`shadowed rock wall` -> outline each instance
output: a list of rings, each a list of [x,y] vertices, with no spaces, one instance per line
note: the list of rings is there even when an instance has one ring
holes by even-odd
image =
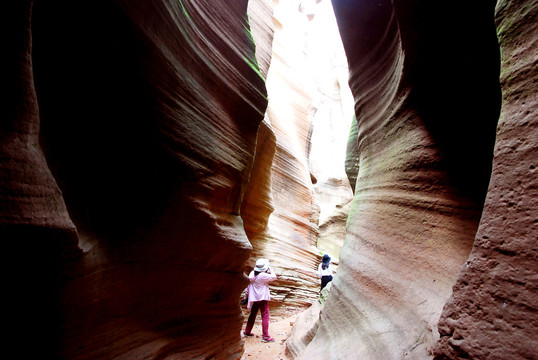
[[[536,99],[538,72],[536,53],[538,46],[538,1],[499,1],[496,10],[496,22],[501,52],[501,74],[500,78],[503,94],[503,106],[498,126],[492,175],[481,221],[477,232],[473,249],[453,289],[453,296],[445,306],[439,324],[441,339],[435,350],[435,359],[535,359],[538,346],[538,280],[536,273],[538,262],[538,251],[536,247],[538,236],[538,212],[536,205],[538,194],[538,178],[536,172],[538,157],[538,104]]]
[[[1,69],[2,106],[0,112],[0,237],[2,241],[5,305],[9,310],[5,312],[4,323],[9,330],[5,341],[12,347],[10,353],[15,357],[38,356],[57,353],[57,342],[55,336],[59,331],[59,317],[57,279],[59,275],[57,270],[79,253],[76,249],[77,239],[76,229],[68,214],[61,192],[47,165],[47,161],[39,142],[39,111],[33,79],[34,75],[32,55],[32,36],[31,25],[32,1],[17,1],[8,3],[3,8],[10,21],[3,22],[1,34],[3,42],[4,61]],[[39,336],[33,337],[31,348],[25,335],[30,330]]]
[[[349,215],[346,242],[340,254],[339,268],[321,315],[319,328],[300,358],[426,359],[432,357],[432,350],[439,336],[437,325],[443,306],[449,298],[456,279],[472,248],[490,176],[496,126],[500,110],[499,55],[493,18],[494,3],[469,4],[464,11],[448,11],[448,5],[425,1],[332,1],[349,64],[351,89],[354,95],[357,121],[356,148],[350,147],[349,173],[356,176],[355,195]]]
[[[2,109],[0,157],[1,201],[0,230],[11,278],[5,290],[11,298],[8,326],[15,337],[12,346],[29,358],[102,359],[239,358],[242,351],[240,329],[243,318],[237,300],[246,283],[242,268],[252,249],[243,228],[239,209],[253,163],[257,134],[267,103],[264,81],[256,60],[247,17],[247,1],[116,1],[84,3],[19,1],[6,5],[13,28],[3,30],[7,63],[2,70],[8,80],[1,83],[8,101]],[[32,339],[20,335],[32,332]]]

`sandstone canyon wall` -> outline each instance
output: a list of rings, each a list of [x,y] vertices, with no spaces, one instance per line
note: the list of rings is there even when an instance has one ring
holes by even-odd
[[[270,142],[271,151],[264,150],[256,153],[266,158],[264,165],[256,166],[264,176],[251,176],[241,216],[257,217],[257,221],[245,221],[245,226],[256,223],[256,228],[246,228],[253,247],[253,253],[245,268],[246,272],[250,271],[257,257],[268,257],[280,278],[271,285],[272,300],[270,304],[273,316],[280,316],[309,306],[318,295],[319,283],[316,271],[322,254],[318,248],[319,225],[331,218],[325,249],[338,253],[345,229],[346,206],[352,195],[344,170],[345,144],[342,140],[346,138],[353,110],[351,93],[347,84],[347,64],[333,14],[328,1],[323,2],[294,0],[274,2],[273,19],[275,26],[271,65],[267,76],[268,108],[258,138],[258,145]],[[267,189],[271,193],[260,202],[258,196]],[[266,175],[267,169],[271,169],[270,180]],[[337,244],[331,244],[332,237],[338,240]]]
[[[337,276],[318,304],[315,271],[320,255],[316,245],[320,215],[327,225],[343,222],[348,210],[339,200],[334,218],[321,214],[316,179],[338,190],[341,184],[316,172],[325,169],[312,160],[312,120],[320,107],[304,62],[304,36],[318,15],[308,9],[329,1],[238,1],[150,0],[97,2],[93,3],[12,1],[5,8],[11,19],[3,31],[6,63],[2,69],[4,96],[0,125],[0,231],[5,257],[8,342],[18,357],[76,359],[239,359],[243,348],[240,333],[243,316],[237,301],[246,284],[245,273],[260,255],[271,259],[281,279],[273,288],[276,315],[314,303],[313,311],[303,317],[316,324],[299,347],[302,359],[331,358],[400,359],[533,358],[536,345],[536,181],[537,135],[536,110],[536,1],[499,1],[496,20],[502,53],[502,115],[496,129],[500,110],[499,61],[493,2],[467,3],[464,11],[429,1],[332,1],[349,63],[356,118],[351,131],[346,168],[355,196],[349,206],[348,227]],[[335,95],[341,71],[328,82],[329,95]],[[295,17],[286,20],[283,8],[294,8]],[[299,34],[291,31],[291,24],[304,26]],[[332,229],[340,237],[345,231],[340,224]]]
[[[18,357],[78,359],[239,359],[242,349],[240,330],[243,318],[237,299],[246,282],[242,269],[252,250],[240,216],[240,207],[253,164],[258,128],[268,104],[262,69],[267,70],[267,56],[258,67],[248,20],[247,1],[117,1],[101,2],[9,2],[6,10],[13,21],[3,32],[7,63],[3,68],[5,101],[2,111],[0,157],[1,184],[0,229],[7,259],[4,263],[10,278],[4,291],[9,295],[8,338]]]
[[[473,249],[454,286],[452,299],[445,305],[439,324],[441,339],[435,350],[435,359],[533,359],[537,357],[538,341],[538,279],[537,275],[538,255],[537,245],[538,233],[538,211],[536,205],[538,197],[538,177],[536,173],[538,158],[538,103],[536,98],[538,73],[537,61],[538,37],[538,1],[498,1],[496,11],[496,23],[501,51],[501,83],[503,95],[503,103],[497,131],[492,175],[481,221],[476,235]]]
[[[287,309],[308,306],[316,295],[314,286],[315,274],[311,269],[316,260],[315,243],[318,233],[317,214],[307,161],[308,135],[309,124],[308,107],[311,101],[311,95],[304,85],[305,76],[297,67],[297,56],[301,56],[301,47],[296,47],[290,50],[288,44],[296,39],[297,34],[290,32],[282,8],[286,6],[286,2],[275,2],[274,7],[273,20],[275,28],[272,50],[272,58],[267,80],[268,102],[266,118],[275,134],[275,153],[271,167],[270,179],[274,210],[268,220],[266,236],[263,241],[253,242],[253,256],[251,260],[252,266],[257,257],[267,257],[280,277],[271,287],[272,295],[271,307],[275,316]]]
[[[517,91],[508,102],[505,94],[504,111],[521,118],[516,121],[527,129],[523,135],[511,125],[504,125],[515,132],[499,130],[496,163],[517,165],[506,185],[500,168],[488,191],[501,98],[499,79],[500,60],[494,18],[495,2],[467,3],[463,12],[448,4],[425,1],[332,1],[350,66],[350,85],[354,95],[357,121],[355,146],[348,147],[352,157],[347,164],[352,176],[356,170],[355,196],[349,216],[346,241],[341,253],[338,272],[321,313],[317,332],[298,358],[305,359],[329,358],[402,359],[453,358],[507,358],[484,350],[491,346],[486,337],[498,338],[510,327],[517,327],[523,338],[508,344],[514,334],[500,344],[516,349],[505,354],[525,359],[534,342],[522,333],[535,334],[536,327],[530,319],[520,328],[518,319],[535,314],[535,283],[530,272],[536,261],[534,246],[536,232],[533,213],[526,201],[535,198],[532,157],[536,155],[536,125],[532,123],[534,107],[520,110],[525,97]],[[525,49],[535,49],[535,31],[532,27],[531,35],[507,53],[520,50],[522,61],[516,60],[512,71],[527,71],[530,78],[536,78],[527,66],[536,62],[531,56],[524,58]],[[525,220],[514,222],[513,234],[521,240],[508,242],[508,234],[497,234],[508,219],[498,207],[504,203],[517,204],[522,213],[513,213],[514,218],[523,216]],[[512,311],[502,322],[492,320],[504,310],[502,298],[520,293],[522,298],[505,302]],[[513,181],[522,185],[510,195],[522,201],[500,200],[502,190],[514,188]],[[509,21],[513,33],[529,34],[527,30]],[[535,10],[535,3],[528,2],[513,6]],[[527,80],[521,93],[536,91]],[[518,281],[512,272],[521,269],[525,280]],[[520,152],[511,152],[515,144],[521,144]],[[482,324],[486,325],[486,335],[479,334]],[[487,307],[481,310],[479,303],[483,298]],[[438,329],[439,318],[448,300],[441,322]],[[482,213],[486,192],[489,200]],[[482,320],[482,311],[489,312]]]
[[[331,2],[326,0],[313,0],[311,1],[301,1],[299,10],[309,19],[305,42],[305,65],[309,70],[309,76],[314,95],[311,107],[312,111],[310,130],[309,169],[315,180],[314,187],[315,197],[320,209],[319,220],[320,232],[317,245],[321,252],[330,254],[336,262],[345,237],[346,221],[353,193],[345,170],[346,142],[354,112],[354,100],[348,84],[349,71],[347,61],[334,15]]]

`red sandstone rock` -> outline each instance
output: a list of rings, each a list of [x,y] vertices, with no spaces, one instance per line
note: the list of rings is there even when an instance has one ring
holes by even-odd
[[[469,4],[463,12],[447,12],[440,3],[409,1],[381,1],[371,2],[334,0],[333,4],[350,66],[350,85],[356,100],[358,169],[355,196],[348,219],[346,241],[340,255],[339,269],[320,318],[320,325],[315,336],[302,353],[299,359],[344,358],[389,359],[425,359],[432,357],[432,350],[438,337],[437,322],[463,264],[471,251],[490,175],[495,129],[500,107],[497,50],[491,5]]]
[[[282,277],[275,301],[291,293],[288,287],[297,285],[289,304],[303,307],[315,294],[316,208],[307,158],[309,94],[302,85],[293,90],[290,104],[278,97],[266,121],[261,123],[267,101],[263,82],[269,63],[267,40],[271,39],[270,2],[250,3],[252,34],[246,21],[247,1],[110,2],[106,3],[40,2],[23,1],[7,5],[13,26],[6,42],[6,103],[0,128],[0,235],[7,253],[10,347],[24,351],[23,357],[56,357],[73,359],[238,358],[243,348],[238,334],[243,319],[236,299],[245,285],[243,266],[251,251],[276,259]],[[536,293],[534,244],[536,225],[532,202],[535,198],[536,105],[533,101],[535,70],[532,52],[537,27],[524,19],[535,17],[536,2],[500,3],[498,21],[504,58],[502,81],[505,103],[498,133],[493,174],[483,214],[481,208],[490,174],[491,152],[499,104],[492,18],[483,4],[467,4],[466,12],[451,14],[435,4],[410,1],[365,3],[334,1],[350,63],[358,123],[356,197],[349,217],[349,231],[337,276],[320,319],[320,330],[297,343],[305,358],[430,358],[437,334],[437,320],[459,274],[453,296],[444,309],[439,327],[442,337],[435,349],[437,358],[526,358],[533,356]],[[276,156],[272,196],[266,167],[275,152]],[[298,74],[276,62],[275,71],[288,78]],[[282,109],[294,115],[293,131],[288,133]],[[467,259],[480,218],[480,226],[471,256]],[[266,45],[256,47],[257,62],[251,37]]]
[[[286,341],[286,354],[292,358],[294,358],[304,352],[304,348],[310,343],[316,332],[319,325],[320,313],[322,309],[322,303],[318,300],[313,303],[309,308],[298,315],[294,324],[298,322],[300,326],[294,326]]]
[[[258,68],[247,18],[247,1],[146,1],[80,2],[19,2],[7,5],[14,27],[5,35],[11,39],[5,48],[9,63],[3,70],[12,75],[3,85],[10,97],[1,119],[1,238],[5,244],[13,279],[5,290],[14,300],[8,310],[14,314],[6,324],[18,341],[12,345],[25,358],[106,359],[239,358],[242,351],[240,329],[243,319],[237,299],[246,282],[242,267],[252,251],[240,215],[241,202],[251,170],[258,129],[267,104],[263,73]],[[34,79],[38,100],[32,89]]]
[[[8,30],[12,35],[5,44],[6,53],[3,86],[4,106],[0,126],[0,152],[1,190],[0,225],[8,227],[14,226],[58,228],[68,232],[74,231],[74,227],[68,216],[61,193],[47,166],[39,140],[39,112],[33,78],[31,15],[32,1],[21,1],[20,4],[10,6],[13,17]]]
[[[535,359],[538,346],[538,293],[537,263],[538,213],[536,206],[538,195],[538,179],[536,172],[538,153],[538,105],[536,97],[538,72],[536,65],[536,53],[538,34],[538,26],[535,20],[538,14],[538,1],[499,1],[496,10],[496,22],[502,55],[501,82],[503,94],[503,105],[498,127],[492,176],[481,220],[470,257],[465,264],[453,289],[453,295],[444,308],[439,325],[441,338],[435,349],[435,359]]]
[[[0,239],[2,243],[3,295],[4,312],[3,323],[7,330],[5,341],[10,347],[4,351],[14,357],[35,357],[56,352],[56,338],[59,330],[58,321],[59,313],[56,302],[58,269],[70,259],[77,256],[76,244],[77,238],[76,230],[69,216],[60,190],[48,167],[39,139],[39,109],[34,84],[34,72],[32,54],[32,38],[31,23],[32,1],[16,1],[4,5],[3,12],[10,19],[3,22],[2,35],[3,64],[1,72],[2,102],[0,114]]]

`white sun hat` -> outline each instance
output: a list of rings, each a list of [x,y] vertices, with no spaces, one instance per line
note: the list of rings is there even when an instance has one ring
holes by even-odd
[[[268,269],[269,265],[269,261],[267,259],[261,258],[257,260],[254,270],[260,272],[264,272]]]

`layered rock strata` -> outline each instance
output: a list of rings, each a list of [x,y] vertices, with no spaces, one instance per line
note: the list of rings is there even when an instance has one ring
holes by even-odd
[[[536,243],[538,236],[538,211],[535,204],[538,194],[538,177],[536,173],[538,158],[538,104],[536,99],[538,72],[536,53],[538,46],[538,1],[499,1],[496,10],[496,23],[501,49],[501,83],[503,95],[503,105],[498,127],[492,175],[482,217],[471,254],[463,267],[450,300],[445,306],[439,324],[441,338],[435,349],[435,359],[531,359],[535,357],[538,346],[538,280],[536,273],[538,258]]]
[[[265,257],[270,259],[279,276],[279,280],[271,284],[272,297],[271,306],[272,316],[279,316],[309,306],[318,295],[319,285],[316,270],[321,257],[317,248],[318,226],[323,209],[336,208],[350,199],[350,188],[342,168],[339,172],[332,171],[338,166],[338,160],[330,156],[339,149],[334,144],[334,137],[340,135],[349,125],[349,119],[345,121],[342,100],[340,83],[347,81],[347,70],[342,46],[326,37],[322,23],[327,21],[327,16],[321,11],[322,16],[315,15],[319,10],[314,2],[304,1],[275,1],[274,12],[275,35],[273,43],[273,56],[267,79],[269,102],[264,125],[271,129],[270,142],[275,145],[272,161],[270,181],[265,177],[259,177],[263,184],[254,186],[252,179],[249,188],[257,189],[242,209],[242,214],[259,218],[255,223],[258,228],[247,231],[254,250],[245,270],[250,271],[257,257]],[[261,202],[256,198],[269,187],[272,193]],[[267,144],[266,131],[260,128],[259,141]],[[337,27],[332,17],[332,35],[337,36]],[[268,159],[271,150],[267,149],[260,154]],[[341,149],[342,160],[346,149]],[[314,185],[316,176],[321,180]],[[340,49],[336,54],[331,49]]]
[[[255,194],[242,208],[242,215],[258,216],[257,229],[246,230],[254,250],[245,270],[250,271],[257,257],[268,257],[279,275],[279,280],[271,284],[272,297],[271,308],[274,317],[309,306],[318,297],[319,281],[316,271],[322,254],[318,248],[319,226],[327,220],[331,231],[324,235],[323,250],[337,254],[343,241],[346,214],[342,214],[351,198],[351,190],[344,170],[345,144],[340,140],[346,137],[353,110],[351,93],[347,84],[347,65],[333,14],[328,1],[296,1],[275,1],[274,12],[275,35],[273,43],[273,56],[267,79],[269,103],[264,124],[272,130],[270,143],[275,144],[270,183],[265,176],[259,186],[250,180],[255,193],[261,194],[270,186],[272,193],[260,202]],[[259,142],[268,143],[265,130],[260,129]],[[268,148],[260,154],[268,159],[271,152]],[[262,214],[270,214],[267,220],[262,220]]]
[[[312,115],[310,129],[309,169],[315,179],[314,188],[315,198],[320,208],[319,221],[320,232],[317,245],[321,252],[330,254],[335,261],[338,257],[345,237],[346,220],[353,193],[345,171],[346,143],[354,111],[354,101],[348,83],[348,71],[347,61],[330,1],[307,1],[300,2],[300,11],[305,14],[309,20],[307,33],[305,37],[305,61],[310,71],[310,78],[315,88],[312,106]]]
[[[315,247],[318,231],[318,209],[314,198],[307,157],[310,140],[308,134],[310,121],[308,109],[312,100],[312,96],[305,81],[307,72],[300,68],[302,53],[300,34],[296,33],[285,9],[290,3],[280,1],[275,3],[273,18],[275,29],[272,51],[272,58],[267,80],[267,88],[269,100],[266,116],[266,120],[274,131],[276,147],[270,174],[271,187],[274,210],[267,222],[267,228],[264,238],[253,243],[253,256],[247,264],[252,268],[257,257],[264,257],[269,259],[278,275],[278,280],[271,285],[272,300],[271,305],[272,315],[277,316],[285,315],[288,311],[295,311],[309,306],[315,298],[317,281],[314,271],[317,253]],[[307,21],[296,15],[295,21]]]
[[[335,210],[332,213],[320,226],[320,234],[318,240],[317,246],[323,254],[330,254],[333,264],[337,264],[341,249],[343,246],[347,231],[347,221],[351,206],[351,199],[346,203],[337,205]]]
[[[456,13],[445,11],[442,4],[423,1],[334,1],[333,5],[349,64],[351,89],[354,95],[357,122],[355,155],[358,159],[349,162],[351,175],[356,170],[355,194],[349,215],[346,241],[341,253],[338,272],[322,312],[317,333],[298,358],[305,359],[332,358],[401,359],[431,359],[433,347],[439,336],[437,325],[443,306],[449,298],[456,279],[472,248],[490,175],[496,126],[500,109],[499,57],[493,18],[493,4],[469,4],[464,11]]]
[[[263,74],[258,65],[247,16],[247,1],[121,1],[84,3],[19,1],[7,4],[13,27],[4,33],[9,63],[4,68],[8,81],[1,83],[9,97],[1,124],[1,234],[12,276],[5,291],[13,298],[8,326],[17,338],[11,345],[28,358],[113,359],[231,359],[241,357],[240,329],[243,318],[237,299],[246,282],[242,268],[252,249],[246,235],[239,210],[253,164],[258,130],[267,104]]]
[[[63,267],[66,262],[78,253],[76,249],[77,239],[76,229],[68,214],[61,191],[51,173],[39,141],[40,113],[35,90],[32,51],[33,37],[31,27],[33,1],[19,1],[6,4],[3,11],[11,18],[2,26],[4,61],[1,71],[2,105],[0,112],[0,237],[3,246],[4,302],[6,309],[4,323],[8,330],[5,341],[11,348],[7,351],[14,357],[37,357],[44,354],[57,354],[56,336],[60,331],[57,287],[58,269]],[[26,335],[30,330],[33,334],[30,348]]]

